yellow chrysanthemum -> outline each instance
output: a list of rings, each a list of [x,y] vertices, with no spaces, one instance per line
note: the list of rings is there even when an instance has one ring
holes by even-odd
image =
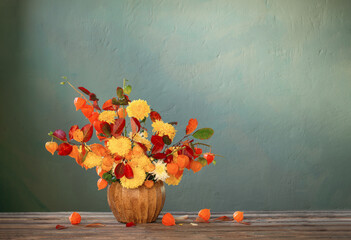
[[[129,117],[134,117],[139,120],[141,120],[148,116],[150,112],[151,112],[150,107],[145,100],[142,100],[138,99],[140,100],[135,100],[129,103],[128,107],[126,109],[127,113]]]
[[[131,142],[129,138],[122,136],[117,138],[113,137],[109,140],[108,139],[107,145],[108,149],[114,154],[115,153],[123,157],[131,150]]]
[[[133,139],[134,142],[137,142],[142,144],[146,147],[149,152],[152,146],[151,142],[143,136],[145,136],[145,133],[135,133],[137,134],[130,133],[129,137]]]
[[[134,164],[139,167],[142,168],[146,167],[147,165],[151,163],[150,159],[144,154],[142,155],[141,156],[132,158],[130,162],[133,164]]]
[[[115,119],[117,115],[115,111],[103,111],[103,112],[99,114],[98,120],[100,121],[104,121],[108,123],[114,123],[115,121]]]
[[[82,142],[84,138],[84,135],[82,130],[78,129],[74,131],[73,134],[73,139],[78,142]]]
[[[88,153],[85,160],[83,164],[88,168],[92,168],[98,166],[100,166],[102,162],[102,157],[99,156],[92,152],[88,152]]]
[[[133,157],[138,157],[144,155],[144,151],[142,147],[141,147],[137,144],[135,144],[134,148],[133,146],[132,153]]]
[[[120,180],[122,187],[130,189],[137,188],[143,184],[146,177],[146,173],[145,172],[142,168],[138,167],[134,167],[136,168],[132,168],[134,177],[131,179],[125,178],[127,177],[122,177]]]
[[[153,130],[153,132],[160,136],[168,135],[168,137],[172,140],[174,139],[176,132],[175,128],[170,124],[169,123],[165,123],[161,120],[157,120],[152,124]]]
[[[183,175],[182,175],[178,178],[174,177],[176,176],[171,175],[170,177],[165,180],[165,183],[169,185],[177,185],[179,184],[181,180]]]
[[[166,170],[166,165],[163,161],[159,160],[155,162],[154,161],[155,169],[151,172],[154,176],[155,174],[155,179],[158,180],[165,181],[169,176]]]

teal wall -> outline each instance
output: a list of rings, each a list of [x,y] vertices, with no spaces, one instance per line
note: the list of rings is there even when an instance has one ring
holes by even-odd
[[[178,121],[180,133],[190,118],[197,118],[201,127],[212,126],[216,133],[210,141],[214,151],[227,157],[217,161],[217,165],[207,167],[197,174],[186,174],[180,186],[167,188],[166,210],[183,211],[210,207],[213,211],[234,210],[351,209],[351,2],[351,1],[271,1],[267,0],[217,1],[126,1],[60,0],[24,1],[2,0],[0,4],[1,91],[0,188],[1,194],[0,211],[107,211],[106,190],[96,191],[97,176],[94,170],[85,172],[69,157],[52,156],[44,149],[48,131],[60,128],[68,130],[70,125],[86,123],[84,117],[74,110],[73,99],[78,95],[68,87],[59,85],[61,75],[67,75],[74,84],[91,89],[104,101],[114,95],[116,86],[121,84],[123,78],[128,78],[133,86],[132,97],[146,99],[153,108],[161,112],[165,121]]]

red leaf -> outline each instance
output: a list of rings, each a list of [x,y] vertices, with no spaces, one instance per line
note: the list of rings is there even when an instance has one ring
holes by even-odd
[[[73,133],[78,129],[79,129],[78,125],[74,125],[70,128],[69,133],[69,139],[72,140],[73,138]]]
[[[102,108],[104,110],[115,110],[116,107],[114,106],[117,106],[112,104],[112,99],[107,100],[103,105]]]
[[[124,98],[129,102],[131,102],[128,96],[129,95],[124,95]]]
[[[62,140],[62,141],[66,141],[67,139],[66,134],[63,130],[59,129],[57,130],[53,133],[54,136]]]
[[[90,90],[89,92],[86,88],[82,87],[78,87],[79,91],[80,90],[84,93],[88,95],[90,94]]]
[[[233,219],[226,216],[223,216],[219,217],[215,219],[212,220],[214,221],[232,221]]]
[[[203,218],[199,217],[198,216],[195,220],[195,222],[209,223],[209,221],[205,221]]]
[[[98,104],[98,100],[95,100],[93,103],[93,107],[98,110],[101,111],[101,109]]]
[[[94,101],[98,101],[99,100],[94,93],[90,93],[89,96],[89,100]]]
[[[136,142],[143,150],[145,154],[147,152],[147,148],[144,144]]]
[[[195,158],[194,157],[194,153],[192,149],[190,148],[192,147],[186,146],[185,145],[185,149],[182,150],[182,153],[187,156],[191,159]]]
[[[151,111],[150,116],[151,121],[154,122],[157,120],[162,120],[162,119],[159,113],[155,111]]]
[[[58,147],[57,152],[58,150],[58,155],[64,156],[68,155],[72,152],[72,148],[73,149],[71,145],[67,143],[61,143]]]
[[[125,174],[125,165],[122,163],[120,163],[116,166],[115,171],[115,175],[117,179],[118,179],[122,178]]]
[[[156,154],[155,155],[154,153],[153,158],[158,159],[164,159],[168,156],[166,154],[162,153],[158,153]]]
[[[126,223],[126,227],[132,227],[137,225],[133,222],[128,222],[130,223]]]
[[[111,126],[106,122],[102,122],[100,126],[102,131],[103,132],[105,136],[110,137],[111,135]]]
[[[173,151],[169,149],[168,148],[165,152],[166,155],[168,155],[170,156],[167,156],[166,160],[165,158],[164,161],[166,163],[171,163],[173,160],[173,155],[169,155],[169,154]]]
[[[126,164],[124,168],[125,176],[126,178],[131,179],[134,177],[133,171],[129,164]]]
[[[153,145],[162,147],[163,149],[164,143],[164,142],[162,137],[157,135],[153,135],[151,138],[151,141]]]
[[[125,126],[125,119],[123,118],[118,118],[120,119],[116,119],[115,124],[112,126],[111,133],[113,136],[117,137],[121,135]]]
[[[58,230],[67,229],[68,227],[61,225],[56,225],[56,229]]]
[[[93,132],[93,126],[92,124],[88,124],[84,126],[84,128],[83,126],[81,130],[83,131],[83,137],[84,135],[83,142],[87,142],[91,139]]]
[[[131,120],[131,126],[133,134],[134,134],[140,131],[140,126],[141,128],[140,122],[135,118],[133,117],[129,120]]]
[[[154,147],[152,149],[152,154],[156,154],[162,151],[163,147],[163,146],[158,145],[154,145]]]
[[[94,127],[97,132],[102,133],[101,124],[104,122],[97,120],[95,120],[93,124]]]

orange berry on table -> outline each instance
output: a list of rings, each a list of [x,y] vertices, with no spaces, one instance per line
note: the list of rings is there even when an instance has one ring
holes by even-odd
[[[209,220],[211,215],[210,210],[211,209],[203,209],[199,211],[198,216],[204,220],[204,221],[208,221]]]
[[[202,149],[200,148],[194,148],[196,156],[197,155],[201,155],[202,153]]]
[[[117,112],[119,118],[125,118],[127,116],[127,112],[126,109],[122,108],[119,108]]]
[[[179,169],[178,164],[174,163],[168,163],[167,166],[167,172],[171,175],[176,175]]]
[[[69,219],[72,225],[76,225],[80,223],[81,221],[81,217],[79,213],[75,212],[74,212],[70,215]]]
[[[83,107],[86,103],[86,100],[82,98],[78,97],[77,96],[74,100],[74,104],[76,108],[76,112],[77,111]]]
[[[202,164],[200,162],[196,161],[192,161],[190,167],[192,171],[193,169],[194,174],[195,173],[201,170],[202,168]]]
[[[154,185],[154,181],[150,180],[146,180],[144,183],[145,187],[150,188],[152,188]]]
[[[205,152],[204,157],[207,161],[208,164],[212,163],[215,157],[215,155],[211,153],[206,153]]]
[[[103,189],[107,187],[108,183],[105,179],[100,178],[97,182],[98,190],[99,190]]]
[[[54,154],[54,153],[58,148],[58,144],[56,142],[50,141],[52,142],[46,142],[45,146],[48,152],[49,151],[53,156]]]
[[[244,218],[244,212],[239,211],[235,211],[237,212],[234,212],[233,216],[234,220],[236,220],[238,222],[242,222]]]
[[[187,166],[189,163],[189,157],[185,155],[178,155],[177,159],[177,163],[179,167],[179,168],[183,168],[187,167]]]
[[[172,214],[168,213],[167,213],[163,216],[162,220],[162,224],[166,226],[171,226],[175,225],[175,220]]]

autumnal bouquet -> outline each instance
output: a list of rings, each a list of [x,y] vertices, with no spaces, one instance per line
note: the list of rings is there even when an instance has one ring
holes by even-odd
[[[126,84],[127,79],[123,81],[123,88],[117,87],[116,96],[106,101],[100,109],[96,95],[85,88],[81,87],[76,88],[64,77],[65,81],[60,83],[69,85],[81,95],[73,100],[77,112],[79,109],[90,122],[81,128],[77,125],[71,126],[68,135],[61,129],[48,133],[53,139],[45,144],[46,149],[53,154],[57,151],[58,155],[64,156],[68,155],[76,160],[77,164],[87,169],[95,168],[100,178],[97,182],[98,190],[103,189],[114,182],[119,182],[123,188],[134,189],[143,185],[150,189],[158,180],[170,185],[178,185],[182,178],[185,169],[191,170],[195,173],[201,170],[205,166],[214,163],[215,154],[211,153],[211,146],[197,141],[209,139],[215,132],[210,128],[202,128],[195,131],[199,122],[195,119],[190,119],[186,128],[184,137],[178,142],[173,141],[177,132],[175,128],[176,122],[164,122],[160,114],[152,109],[145,100],[129,100],[132,87]],[[146,125],[149,117],[151,121],[152,133],[150,140]],[[101,143],[88,144],[95,132]],[[208,151],[203,153],[203,149],[209,149]],[[61,143],[55,143],[54,139]]]

